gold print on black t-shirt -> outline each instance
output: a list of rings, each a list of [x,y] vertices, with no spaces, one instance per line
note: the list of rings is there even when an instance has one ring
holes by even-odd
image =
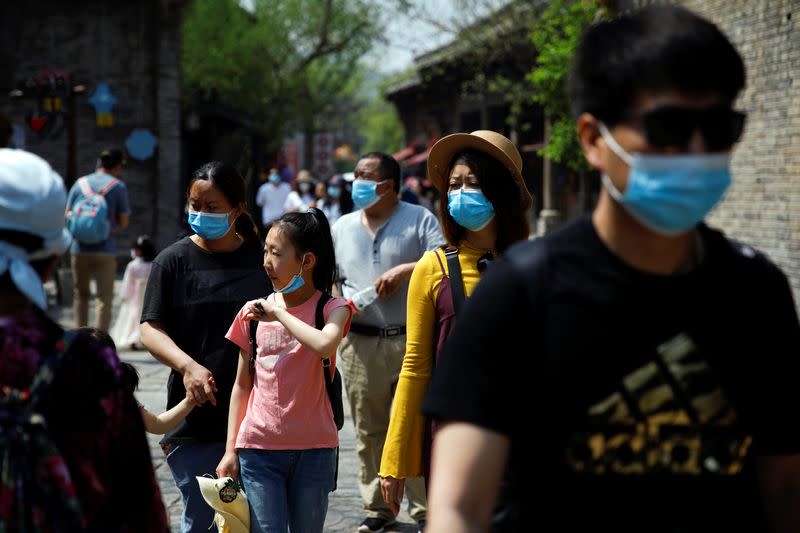
[[[732,475],[740,472],[752,438],[737,430],[737,413],[726,398],[714,373],[689,336],[682,333],[658,347],[652,361],[623,377],[616,392],[591,406],[587,412],[588,426],[586,431],[573,433],[567,448],[567,464],[575,471],[590,474],[644,474],[667,472],[692,475],[707,474]]]

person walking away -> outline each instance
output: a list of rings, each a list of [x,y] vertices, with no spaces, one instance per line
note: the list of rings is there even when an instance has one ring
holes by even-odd
[[[445,345],[422,408],[440,424],[433,450],[429,533],[487,530],[506,461],[515,475],[507,493],[518,508],[503,531],[529,530],[531,522],[557,524],[558,531],[675,532],[739,531],[790,532],[800,531],[800,433],[791,421],[799,409],[796,393],[800,332],[793,294],[784,273],[763,254],[702,222],[730,186],[730,154],[742,131],[746,115],[733,106],[745,82],[745,66],[737,50],[715,25],[682,7],[656,4],[589,26],[576,49],[569,78],[569,95],[585,159],[602,175],[602,188],[594,211],[552,234],[513,246],[487,273],[467,303]]]
[[[421,415],[422,401],[439,352],[454,324],[463,300],[471,294],[490,262],[514,243],[527,239],[529,232],[527,212],[533,202],[522,177],[522,159],[517,148],[509,139],[494,131],[482,130],[469,133],[456,133],[440,139],[431,149],[428,161],[428,176],[431,182],[449,202],[441,204],[439,217],[448,245],[426,253],[414,267],[408,289],[406,350],[392,407],[390,421],[379,472],[383,498],[395,514],[399,513],[405,478],[423,476],[429,483],[431,442],[435,433],[435,425]],[[458,261],[458,268],[450,271],[454,261]]]
[[[234,167],[217,161],[205,164],[194,172],[188,190],[188,222],[194,233],[174,243],[159,253],[153,263],[146,290],[141,322],[141,341],[156,359],[172,368],[167,385],[167,410],[177,405],[188,395],[197,406],[178,427],[166,434],[161,442],[167,462],[183,500],[182,533],[206,533],[214,514],[201,496],[195,477],[213,472],[224,453],[231,391],[236,373],[236,347],[224,338],[228,326],[244,303],[267,294],[269,289],[261,265],[262,247],[256,226],[246,211],[246,189],[244,180]]]
[[[342,216],[332,228],[337,261],[339,290],[346,299],[373,284],[379,299],[356,314],[347,336],[340,348],[341,368],[356,430],[360,468],[359,485],[366,516],[359,528],[360,533],[380,531],[395,521],[395,514],[382,498],[378,471],[389,421],[391,405],[401,369],[406,343],[406,310],[408,283],[415,265],[424,252],[436,249],[444,240],[439,223],[431,212],[422,207],[405,203],[398,199],[400,174],[399,164],[388,154],[372,152],[363,156],[355,166],[352,198],[358,210]],[[405,483],[411,518],[422,524],[426,518],[425,485],[421,478],[408,478]]]
[[[331,225],[335,223],[342,214],[341,210],[340,201],[341,190],[338,185],[334,185],[330,181],[321,181],[316,184],[315,191],[316,200],[314,206],[319,209],[322,210]]]
[[[277,169],[273,167],[269,169],[269,173],[264,183],[258,188],[256,199],[256,205],[262,208],[262,227],[267,227],[274,220],[281,216],[284,212],[284,205],[291,190],[290,185],[282,181]]]
[[[338,433],[324,381],[331,378],[336,362],[336,351],[348,327],[352,310],[344,299],[330,297],[336,266],[330,228],[323,212],[313,207],[307,213],[287,213],[274,222],[267,233],[264,250],[264,267],[275,291],[267,298],[249,302],[242,307],[225,336],[240,348],[236,380],[231,398],[226,452],[216,470],[217,476],[241,479],[250,507],[250,531],[254,533],[305,532],[322,532],[328,507],[328,495],[334,489],[337,470]],[[250,323],[257,320],[257,352],[251,357]],[[318,330],[315,323],[318,304],[323,306],[324,327]],[[331,359],[330,367],[323,366],[323,359]]]
[[[146,284],[151,271],[152,263],[156,256],[156,249],[155,245],[148,235],[141,235],[132,242],[131,253],[132,259],[126,266],[121,285],[120,303],[119,312],[109,333],[117,346],[125,346],[133,350],[139,349],[140,343],[140,330],[139,323],[143,307]]]
[[[125,163],[123,152],[115,147],[101,152],[96,172],[79,178],[71,188],[68,195],[66,216],[68,220],[78,216],[78,210],[83,206],[90,207],[89,203],[95,194],[101,195],[104,199],[110,231],[107,235],[84,240],[76,235],[71,247],[71,266],[74,285],[74,293],[73,304],[76,328],[88,325],[88,314],[90,294],[90,282],[93,277],[96,283],[95,323],[98,328],[108,332],[111,322],[114,291],[114,282],[116,275],[116,232],[128,228],[130,210],[128,193],[125,183],[119,179]],[[91,224],[105,223],[99,220]],[[98,217],[103,212],[97,211]]]
[[[0,513],[0,531],[43,531],[168,532],[167,519],[143,427],[133,396],[122,388],[118,353],[74,332],[66,332],[46,315],[47,301],[43,283],[53,274],[59,256],[67,250],[71,237],[65,228],[66,191],[62,178],[41,157],[19,149],[0,149],[0,347]]]

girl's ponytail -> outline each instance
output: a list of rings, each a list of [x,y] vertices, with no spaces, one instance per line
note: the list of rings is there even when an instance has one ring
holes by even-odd
[[[335,255],[330,226],[327,217],[321,210],[311,207],[308,211],[308,215],[314,219],[317,225],[318,243],[317,250],[314,250],[317,260],[313,275],[315,287],[324,292],[330,295],[335,278],[335,270],[336,266]]]
[[[235,230],[244,240],[246,245],[252,245],[257,247],[261,246],[260,238],[258,229],[251,215],[245,210],[237,218],[235,222]]]

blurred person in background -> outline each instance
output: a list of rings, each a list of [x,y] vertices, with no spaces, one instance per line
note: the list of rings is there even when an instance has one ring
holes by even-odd
[[[314,206],[322,211],[326,216],[331,226],[342,215],[340,203],[341,195],[341,186],[332,184],[333,177],[329,181],[321,181],[316,184],[315,191],[316,200]]]
[[[353,200],[358,210],[342,216],[332,228],[337,264],[339,294],[348,299],[358,292],[373,286],[378,299],[355,314],[348,334],[340,346],[340,365],[356,431],[360,469],[359,485],[362,499],[367,515],[359,527],[361,533],[381,531],[395,521],[395,514],[382,497],[378,472],[393,399],[405,351],[406,339],[406,309],[409,280],[415,265],[424,252],[433,250],[444,242],[439,222],[429,210],[399,200],[400,168],[396,160],[386,153],[372,152],[361,157],[354,171]],[[409,515],[422,527],[426,518],[425,488],[422,478],[408,478],[405,484],[409,505]]]
[[[131,260],[126,266],[120,289],[120,304],[118,313],[114,323],[109,333],[115,344],[114,349],[118,346],[125,347],[135,350],[140,346],[140,333],[139,322],[143,306],[145,289],[150,273],[153,261],[157,254],[155,244],[148,235],[141,235],[133,241],[131,248]]]
[[[262,228],[266,228],[274,220],[280,217],[285,211],[285,203],[291,191],[291,186],[287,183],[283,182],[277,168],[273,167],[267,173],[266,169],[262,170],[261,174],[264,178],[264,182],[258,189],[255,202],[257,206],[261,207]]]
[[[294,189],[288,195],[284,204],[284,208],[285,212],[305,212],[312,206],[316,199],[314,193],[315,181],[309,170],[300,170],[294,184]]]
[[[89,300],[91,295],[90,282],[93,276],[96,283],[95,326],[108,332],[111,322],[115,279],[117,270],[116,249],[116,231],[128,228],[130,211],[128,190],[124,182],[120,179],[125,163],[125,158],[121,149],[111,148],[102,151],[99,156],[96,171],[78,179],[69,191],[66,214],[67,219],[71,218],[77,208],[88,201],[94,193],[103,194],[107,207],[107,215],[111,228],[110,235],[98,242],[83,242],[77,238],[73,239],[71,250],[71,265],[74,284],[74,303],[75,327],[88,326]]]

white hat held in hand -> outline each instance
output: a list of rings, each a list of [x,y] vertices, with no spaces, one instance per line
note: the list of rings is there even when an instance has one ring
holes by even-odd
[[[248,533],[250,529],[250,522],[249,505],[245,494],[238,483],[230,477],[215,478],[203,476],[196,476],[200,490],[204,499],[215,512],[214,521],[219,533]]]

